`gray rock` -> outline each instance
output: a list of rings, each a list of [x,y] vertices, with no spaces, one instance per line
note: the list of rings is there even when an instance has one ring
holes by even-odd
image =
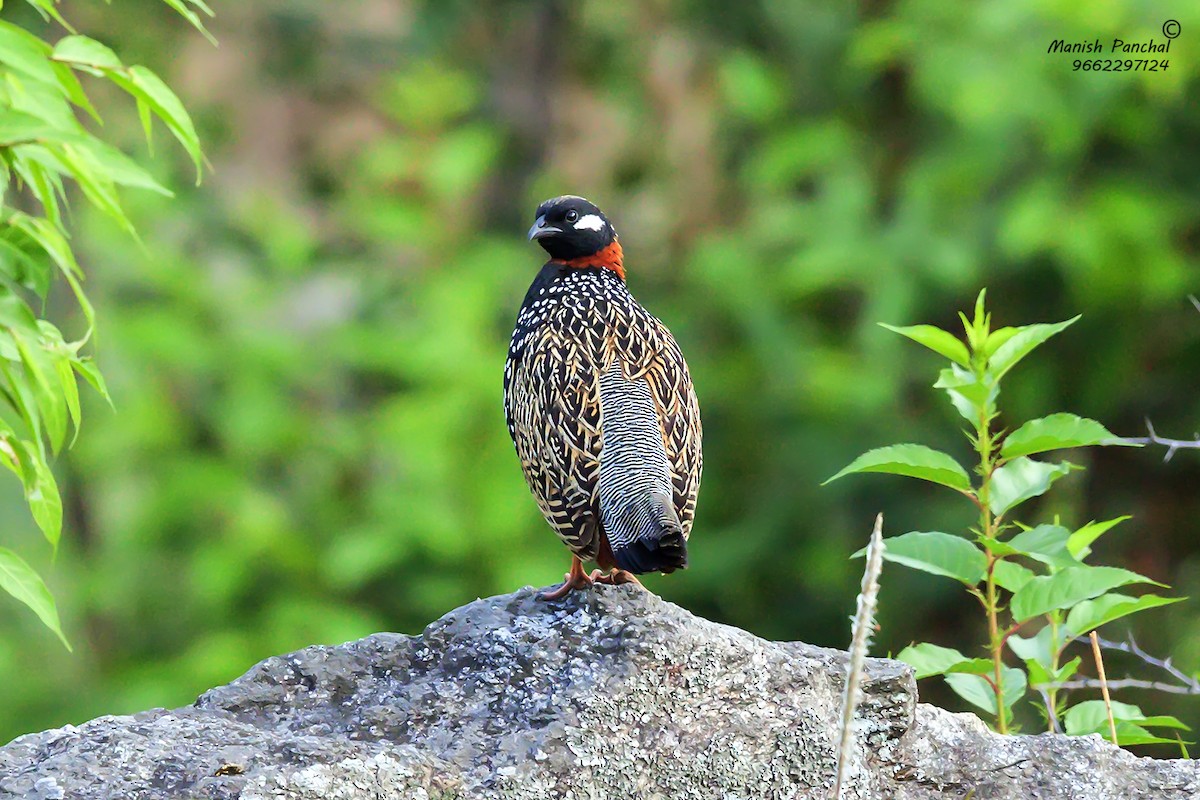
[[[232,683],[205,693],[192,707],[113,717],[21,737],[0,750],[0,798],[96,800],[103,798],[233,799],[468,798],[684,798],[736,800],[830,797],[845,653],[800,644],[766,642],[740,630],[703,620],[638,588],[605,586],[552,603],[536,600],[532,589],[475,602],[443,617],[417,638],[383,633],[337,647],[315,647],[266,660]],[[1071,738],[1053,735],[1003,737],[990,733],[976,717],[917,704],[912,672],[897,661],[870,659],[857,725],[857,748],[846,798],[1109,799],[1200,797],[1200,769],[1192,762],[1139,759],[1094,737]]]

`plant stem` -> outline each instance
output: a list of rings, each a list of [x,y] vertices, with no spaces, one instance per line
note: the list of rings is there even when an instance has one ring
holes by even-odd
[[[985,583],[985,607],[988,619],[989,649],[993,664],[993,689],[995,694],[997,731],[1003,734],[1007,733],[1006,709],[1004,704],[1002,651],[1004,642],[999,631],[997,587],[994,572],[998,557],[988,549]],[[979,496],[981,513],[980,520],[980,530],[985,539],[994,539],[997,533],[989,502],[990,479],[994,468],[993,457],[993,443],[990,430],[990,421],[985,411],[981,414],[977,430],[977,447],[980,457],[981,482]]]
[[[1056,611],[1048,615],[1051,632],[1050,652],[1051,658],[1051,674],[1052,680],[1058,674],[1062,652],[1062,647],[1059,642],[1059,633],[1060,613]],[[1052,685],[1046,689],[1048,712],[1055,718],[1047,721],[1053,730],[1057,730],[1058,725],[1057,714],[1057,694],[1060,687]]]

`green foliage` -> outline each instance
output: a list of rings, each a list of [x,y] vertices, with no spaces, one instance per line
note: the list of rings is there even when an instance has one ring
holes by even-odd
[[[124,65],[110,48],[84,35],[67,35],[52,45],[14,24],[0,20],[0,286],[0,462],[20,479],[32,516],[55,552],[62,533],[63,505],[49,459],[78,434],[82,418],[78,386],[80,377],[108,399],[103,377],[89,356],[80,353],[92,334],[96,316],[82,286],[83,274],[68,239],[67,210],[69,183],[73,182],[88,201],[131,235],[137,235],[120,202],[117,186],[135,187],[172,195],[139,164],[92,132],[79,118],[81,112],[97,124],[102,121],[76,73],[104,79],[134,97],[149,141],[151,115],[158,117],[193,157],[199,178],[202,157],[195,128],[177,96],[148,67]],[[55,604],[39,574],[14,551],[0,548],[0,587],[29,607],[68,647]],[[47,302],[55,275],[67,281],[87,324],[76,339],[66,339],[58,327],[34,312]],[[45,18],[72,30],[52,0],[27,0]],[[164,0],[202,30],[194,11],[179,0]],[[40,210],[22,209],[31,197]],[[211,14],[202,1],[191,4]]]
[[[971,540],[941,532],[913,532],[889,539],[884,559],[959,581],[979,601],[987,620],[989,659],[970,658],[953,649],[929,644],[910,645],[897,656],[916,668],[918,678],[940,675],[961,698],[994,717],[999,731],[1007,732],[1014,705],[1032,688],[1045,694],[1047,717],[1062,718],[1069,733],[1102,732],[1089,701],[1066,708],[1066,694],[1059,685],[1076,675],[1081,658],[1063,662],[1066,650],[1078,637],[1113,620],[1179,601],[1152,595],[1133,597],[1111,591],[1132,584],[1164,585],[1129,570],[1085,563],[1091,542],[1121,520],[1087,524],[1074,532],[1056,523],[1027,527],[1008,518],[1019,506],[1046,493],[1055,482],[1077,468],[1065,461],[1053,463],[1032,459],[1030,455],[1087,446],[1127,444],[1096,421],[1062,412],[1029,421],[1008,433],[998,428],[1000,384],[1009,371],[1039,346],[1077,320],[994,330],[980,291],[971,320],[961,314],[967,344],[932,326],[888,327],[953,361],[934,386],[944,389],[956,409],[971,425],[965,433],[978,458],[975,481],[948,455],[913,443],[880,448],[861,456],[829,480],[853,473],[880,472],[915,478],[957,490],[974,502],[980,515]],[[1144,730],[1157,724],[1182,724],[1170,717],[1167,723],[1152,723],[1132,706],[1124,706],[1117,740],[1123,745],[1161,741]],[[1035,620],[1045,623],[1036,637],[1023,638],[1016,633]],[[1005,646],[1025,663],[1021,668],[1004,663]]]

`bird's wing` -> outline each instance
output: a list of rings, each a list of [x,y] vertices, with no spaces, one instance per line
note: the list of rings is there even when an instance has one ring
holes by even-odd
[[[545,518],[568,547],[583,559],[594,560],[599,544],[599,511],[598,504],[599,458],[602,442],[597,355],[601,350],[601,344],[575,326],[558,324],[539,326],[522,339],[520,348],[511,353],[505,385],[505,401],[509,427],[526,480]]]
[[[659,320],[651,317],[657,345],[653,354],[646,362],[645,374],[656,406],[669,466],[674,506],[686,539],[690,532],[695,512],[697,495],[702,471],[702,431],[698,402],[686,362],[672,334]]]
[[[659,320],[639,307],[635,308],[625,325],[616,324],[613,344],[619,357],[624,361],[629,380],[646,380],[652,396],[669,468],[673,504],[685,537],[690,534],[702,470],[701,425],[698,403],[686,362],[678,345],[668,328]]]

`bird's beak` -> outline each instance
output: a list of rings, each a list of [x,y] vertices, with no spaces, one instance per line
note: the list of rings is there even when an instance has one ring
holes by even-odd
[[[535,223],[530,229],[528,233],[528,239],[532,240],[550,237],[562,233],[561,229],[551,225],[547,225],[544,215],[538,217]]]

